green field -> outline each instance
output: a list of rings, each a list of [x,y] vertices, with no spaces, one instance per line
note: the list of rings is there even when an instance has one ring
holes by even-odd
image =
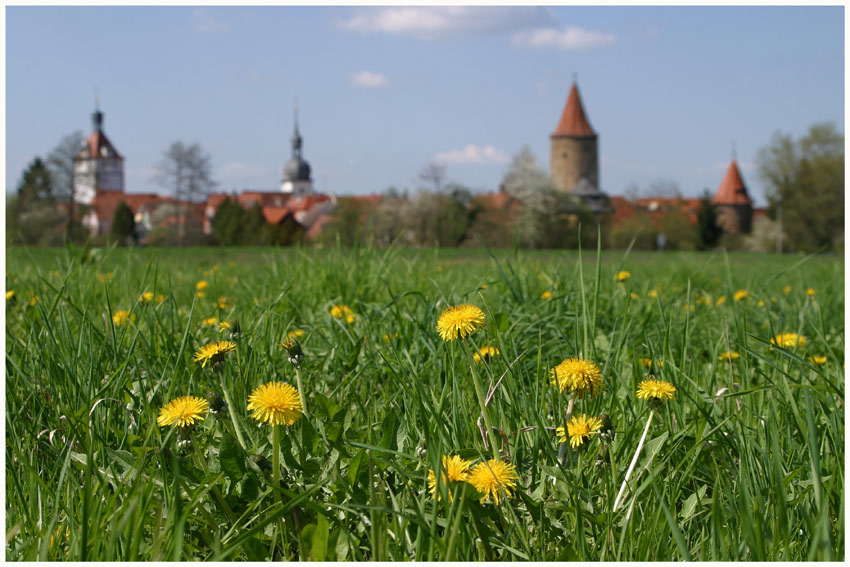
[[[844,560],[844,268],[841,258],[710,253],[528,252],[472,250],[156,249],[53,250],[8,248],[6,268],[6,560],[222,560],[491,561]],[[436,495],[429,492],[428,470],[440,470],[442,456],[459,456],[476,466],[494,458],[515,468],[516,486],[484,500],[470,482],[437,482]],[[258,386],[274,380],[300,388],[305,412],[292,426],[262,426],[248,409],[248,398]],[[571,356],[596,363],[604,384],[598,395],[574,398],[552,385],[551,370]],[[161,408],[179,396],[205,396],[212,390],[229,404],[188,428],[157,424]],[[467,338],[445,343],[435,329],[444,309],[457,304],[475,304],[486,314],[486,326]],[[573,415],[609,415],[614,436],[591,433],[578,450],[559,443],[555,428],[564,426],[569,405]],[[676,387],[675,398],[652,407],[635,392],[649,375]],[[216,365],[196,362],[193,355],[208,342],[232,340],[237,346]],[[297,330],[304,355],[298,375],[280,342]],[[647,423],[648,432],[616,511],[614,504]],[[782,348],[769,342],[779,333],[798,333],[806,343]],[[485,345],[502,353],[478,364],[470,354]],[[351,321],[330,315],[337,304],[350,308]],[[493,390],[479,429],[482,400]],[[726,350],[740,354],[735,360],[720,360]],[[628,280],[614,281],[620,270],[631,272]],[[197,283],[208,282],[200,298]]]

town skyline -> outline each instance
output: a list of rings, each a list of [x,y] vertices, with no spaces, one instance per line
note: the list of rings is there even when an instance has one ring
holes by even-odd
[[[340,194],[381,193],[391,186],[416,190],[418,172],[431,160],[447,165],[447,177],[477,192],[496,191],[513,155],[528,144],[542,168],[549,170],[549,136],[554,130],[575,74],[592,129],[600,135],[600,188],[611,195],[623,195],[633,183],[644,189],[657,182],[673,182],[689,197],[716,190],[733,155],[733,144],[745,183],[758,206],[767,203],[753,161],[776,131],[801,137],[812,123],[830,121],[844,132],[843,7],[560,8],[353,8],[341,7],[163,8],[8,7],[7,12],[7,192],[13,192],[23,169],[32,158],[45,155],[71,131],[90,132],[96,87],[105,117],[104,130],[125,160],[127,192],[166,192],[152,181],[154,167],[171,141],[198,142],[212,157],[219,191],[279,189],[283,166],[289,159],[296,96],[305,159],[311,164],[316,191]],[[320,41],[346,55],[333,62],[321,49],[303,48]],[[721,39],[711,45],[698,23]],[[153,34],[162,41],[142,48]],[[35,25],[49,33],[33,37]]]

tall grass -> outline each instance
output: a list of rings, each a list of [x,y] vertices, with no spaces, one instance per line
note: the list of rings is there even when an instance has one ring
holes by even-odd
[[[16,292],[6,307],[6,558],[10,560],[281,560],[471,561],[844,560],[844,272],[839,258],[796,258],[752,255],[466,251],[244,249],[55,251],[7,249],[7,288]],[[429,495],[425,478],[446,453],[481,462],[492,456],[477,425],[480,409],[464,348],[441,341],[434,327],[443,308],[460,303],[474,303],[487,313],[487,328],[471,337],[471,347],[496,346],[502,355],[477,366],[484,389],[493,389],[488,408],[503,459],[513,462],[521,478],[511,498],[481,504],[473,486],[439,487],[442,499]],[[550,384],[549,369],[578,353],[600,365],[606,385],[602,396],[576,401],[576,412],[610,415],[616,434],[606,456],[598,439],[559,462],[555,427],[562,425],[568,399]],[[278,342],[297,329],[304,331],[302,378],[309,414],[281,433],[281,486],[271,483],[272,431],[252,420],[245,408],[252,389],[273,379],[296,385],[295,374]],[[201,396],[215,390],[231,402],[223,417],[209,416],[196,428],[190,450],[178,449],[174,430],[155,423],[160,407],[181,394]],[[650,410],[634,393],[648,372],[639,359],[653,359],[652,374],[675,385],[678,397],[657,411],[620,508],[612,507]],[[201,345],[229,336],[204,320],[238,321],[241,334],[221,373],[202,368],[191,357]],[[803,349],[783,349],[769,343],[780,332],[799,332],[809,340]],[[328,315],[333,305],[347,304],[357,316],[352,324]],[[112,315],[123,308],[134,322],[116,327]],[[163,297],[146,305],[137,300],[148,290]],[[632,274],[621,286],[612,277],[621,268]],[[718,358],[727,349],[742,355],[731,363]],[[204,298],[195,296],[199,279],[209,282]],[[732,300],[737,289],[749,290],[750,299]],[[822,367],[808,360],[814,354],[828,357]]]

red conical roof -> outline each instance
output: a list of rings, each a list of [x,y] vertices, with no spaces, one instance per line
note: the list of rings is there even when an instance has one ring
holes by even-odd
[[[119,159],[124,158],[119,154],[103,132],[95,130],[87,139],[82,150],[77,154],[77,158],[83,159],[90,158],[103,158],[105,157]]]
[[[752,205],[753,201],[748,195],[740,174],[736,161],[733,159],[729,166],[725,175],[716,193],[711,202],[714,204],[725,205]]]
[[[574,83],[570,90],[566,105],[558,125],[552,136],[596,137],[586,117],[576,84]]]

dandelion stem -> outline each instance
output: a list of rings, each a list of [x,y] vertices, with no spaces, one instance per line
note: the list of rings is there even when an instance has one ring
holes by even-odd
[[[575,398],[575,392],[571,392],[568,402],[568,406],[566,411],[564,429],[565,433],[567,430],[567,425],[571,419],[574,408]],[[558,459],[562,467],[565,465],[567,452],[567,441],[560,443],[558,454]]]
[[[497,439],[493,430],[484,395],[476,367],[476,363],[473,357],[471,350],[467,347],[466,343],[463,344],[469,359],[470,368],[472,375],[474,385],[487,431],[487,437],[489,438],[495,460],[499,460],[499,452],[497,443]]]
[[[272,476],[275,503],[279,504],[281,500],[279,489],[280,487],[280,449],[279,426],[275,425],[272,425],[273,434],[272,439],[273,450],[272,467],[273,467]]]
[[[309,414],[307,407],[306,400],[303,389],[302,385],[301,374],[300,369],[296,366],[295,368],[296,382],[299,395],[301,401],[302,411],[305,416],[308,416]]]
[[[616,511],[628,482],[630,476],[633,470],[647,435],[652,420],[654,416],[654,410],[651,410],[645,427],[634,455],[614,503],[612,511]]]
[[[245,442],[238,422],[236,418],[235,407],[230,396],[229,391],[225,383],[223,373],[220,378],[220,383],[231,420],[238,441],[243,450],[247,450],[247,446]]]

